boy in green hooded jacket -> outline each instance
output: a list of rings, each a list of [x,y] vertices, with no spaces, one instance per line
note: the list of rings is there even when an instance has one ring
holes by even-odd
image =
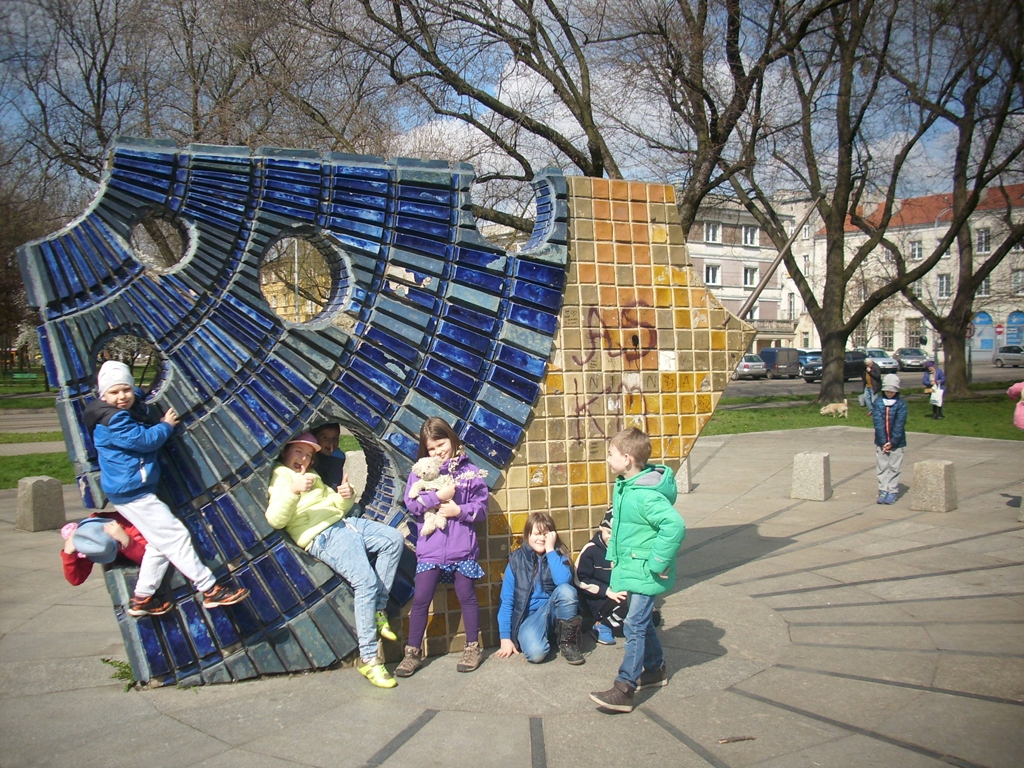
[[[655,596],[670,590],[675,582],[677,555],[685,534],[685,523],[673,505],[676,498],[674,475],[669,466],[648,464],[652,447],[649,437],[639,429],[631,428],[618,433],[609,440],[608,465],[617,478],[613,493],[613,522],[607,557],[612,564],[611,589],[629,592],[629,607],[624,625],[625,642],[624,659],[611,689],[590,694],[590,698],[603,709],[624,712],[632,712],[634,691],[667,685],[663,652],[652,621]]]

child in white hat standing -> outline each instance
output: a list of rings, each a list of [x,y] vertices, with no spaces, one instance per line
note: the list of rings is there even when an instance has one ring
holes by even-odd
[[[900,398],[900,378],[894,374],[888,374],[882,377],[882,395],[875,400],[872,411],[875,434],[876,463],[879,491],[877,503],[887,505],[895,504],[906,442],[905,429],[908,411],[906,402]]]

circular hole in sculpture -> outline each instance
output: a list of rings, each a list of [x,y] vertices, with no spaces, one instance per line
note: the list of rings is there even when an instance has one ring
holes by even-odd
[[[191,234],[179,225],[151,210],[132,228],[130,243],[132,251],[137,260],[148,268],[161,273],[170,270],[180,263],[189,249],[191,238]]]
[[[147,394],[159,387],[164,377],[166,369],[165,357],[155,345],[140,336],[128,333],[122,333],[109,338],[97,354],[96,371],[108,360],[115,360],[125,363],[131,371],[136,387],[141,389]]]
[[[337,262],[326,243],[320,238],[285,237],[275,242],[267,251],[260,268],[260,287],[263,295],[273,311],[284,320],[295,323],[303,323],[315,319],[328,308],[335,293],[331,262]]]

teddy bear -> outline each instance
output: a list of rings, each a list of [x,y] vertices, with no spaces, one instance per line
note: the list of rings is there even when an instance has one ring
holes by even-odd
[[[409,496],[417,499],[421,492],[428,490],[436,490],[454,483],[454,479],[449,475],[441,475],[440,470],[443,460],[439,457],[425,457],[420,459],[413,465],[412,470],[419,478],[409,489]],[[446,526],[448,519],[432,508],[424,513],[424,521],[420,533],[423,537],[427,537],[437,529],[443,530]]]

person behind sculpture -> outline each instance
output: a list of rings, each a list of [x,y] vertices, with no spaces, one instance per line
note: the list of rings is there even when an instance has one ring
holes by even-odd
[[[932,406],[932,419],[944,419],[943,410],[945,377],[943,371],[934,363],[928,360],[925,364],[925,370],[922,380],[925,393],[930,395],[930,402]]]
[[[579,648],[580,622],[577,591],[574,586],[572,568],[568,559],[568,550],[560,540],[552,517],[544,512],[535,512],[528,515],[524,528],[522,545],[510,554],[503,578],[498,616],[500,647],[495,656],[507,658],[521,652],[530,663],[542,663],[551,648],[550,637],[554,630],[558,647],[567,663],[574,665],[583,664],[585,660]]]
[[[118,512],[135,526],[147,541],[134,593],[126,612],[133,617],[164,615],[173,608],[172,603],[155,597],[168,565],[172,564],[203,593],[203,606],[207,608],[233,605],[248,597],[248,590],[217,584],[212,572],[198,557],[186,527],[154,493],[161,475],[156,453],[171,436],[179,422],[177,412],[170,407],[160,419],[146,403],[142,391],[134,389],[134,379],[127,365],[116,361],[105,361],[101,367],[97,379],[99,397],[86,407],[83,418],[97,452],[101,473],[101,487]]]
[[[874,438],[876,449],[876,467],[879,491],[877,504],[892,505],[896,500],[906,441],[905,427],[908,411],[906,401],[900,398],[900,378],[894,374],[888,374],[883,377],[882,388],[882,396],[876,400],[873,410]]]
[[[594,536],[581,550],[576,561],[576,581],[581,600],[587,605],[594,622],[591,632],[599,644],[615,646],[614,628],[621,626],[627,604],[627,592],[610,589],[612,565],[607,558],[607,545],[611,535],[613,515],[609,508]]]
[[[353,587],[356,630],[361,662],[356,669],[374,685],[381,688],[393,688],[397,684],[378,657],[378,636],[394,641],[398,638],[389,624],[385,608],[404,545],[404,538],[396,529],[370,519],[347,516],[355,504],[354,493],[346,472],[335,490],[329,489],[311,466],[313,457],[320,447],[315,437],[307,432],[299,435],[285,445],[272,473],[266,518],[274,529],[285,529],[297,545],[327,565]],[[367,553],[377,553],[375,565],[370,565]]]
[[[612,564],[611,588],[629,593],[629,607],[624,624],[625,643],[623,660],[611,689],[591,693],[589,697],[603,709],[624,712],[632,712],[634,691],[667,685],[667,676],[662,647],[653,622],[655,597],[671,589],[675,582],[677,554],[685,535],[685,523],[674,507],[676,492],[674,474],[668,466],[649,464],[652,443],[645,433],[635,428],[629,428],[614,435],[609,442],[607,462],[616,479],[613,494],[613,527],[608,546],[608,558]]]
[[[94,564],[106,565],[120,559],[126,564],[140,565],[148,542],[133,524],[117,512],[95,513],[79,523],[68,523],[60,531],[65,541],[61,554],[64,577],[73,586],[81,585],[91,574]]]
[[[865,368],[863,376],[864,389],[863,390],[864,404],[868,409],[870,414],[874,401],[881,390],[881,374],[878,366],[873,359],[869,357],[865,361]]]
[[[317,426],[311,430],[320,448],[314,457],[313,468],[329,488],[336,488],[342,481],[346,459],[346,454],[339,449],[341,429],[339,423],[331,422]]]
[[[462,673],[475,670],[483,660],[479,639],[479,607],[474,581],[485,574],[477,560],[479,553],[475,525],[486,519],[489,491],[485,481],[486,473],[471,463],[458,436],[444,418],[430,417],[421,426],[417,462],[409,476],[405,494],[405,505],[412,518],[421,525],[416,548],[417,560],[414,597],[409,620],[409,634],[403,660],[394,672],[401,677],[411,676],[422,664],[421,646],[426,626],[429,606],[439,582],[453,584],[461,606],[466,642],[457,670]],[[440,459],[440,476],[450,482],[433,484],[436,488],[418,490],[424,484],[414,469],[427,458]],[[424,519],[434,509],[443,523],[428,531]]]

